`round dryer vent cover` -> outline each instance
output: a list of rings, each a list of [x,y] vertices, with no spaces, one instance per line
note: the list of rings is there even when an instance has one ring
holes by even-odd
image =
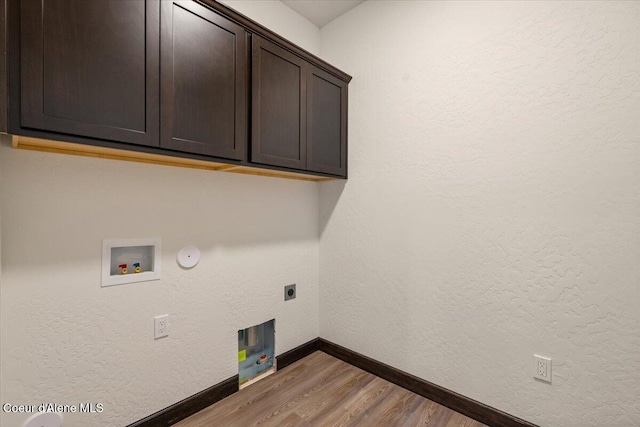
[[[194,246],[188,246],[183,248],[178,252],[177,257],[177,261],[180,267],[188,269],[194,267],[199,262],[200,256],[200,252],[198,248]]]

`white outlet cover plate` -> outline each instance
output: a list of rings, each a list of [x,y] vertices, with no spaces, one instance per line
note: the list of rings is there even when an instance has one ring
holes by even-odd
[[[163,315],[154,317],[154,339],[162,338],[168,336],[168,314]],[[164,320],[164,330],[163,332],[161,324]]]
[[[178,252],[177,257],[177,261],[179,265],[183,268],[193,268],[199,262],[200,258],[200,252],[198,248],[194,246],[188,246],[183,248]]]
[[[547,382],[551,383],[552,373],[552,360],[546,357],[534,354],[534,370],[533,374],[534,378]],[[541,375],[538,369],[539,363],[541,361],[547,363],[546,375]]]

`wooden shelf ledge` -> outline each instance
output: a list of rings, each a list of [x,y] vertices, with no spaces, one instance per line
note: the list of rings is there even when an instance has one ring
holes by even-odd
[[[12,135],[12,148],[28,150],[73,155],[106,159],[136,162],[178,167],[182,167],[235,173],[300,180],[311,181],[324,181],[333,180],[334,178],[310,175],[299,173],[228,164],[217,162],[184,158],[170,156],[95,146],[43,139],[22,136]]]

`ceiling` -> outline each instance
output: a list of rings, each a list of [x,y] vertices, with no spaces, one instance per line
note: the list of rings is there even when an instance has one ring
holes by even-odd
[[[282,0],[286,5],[319,27],[323,26],[363,2],[365,0]]]

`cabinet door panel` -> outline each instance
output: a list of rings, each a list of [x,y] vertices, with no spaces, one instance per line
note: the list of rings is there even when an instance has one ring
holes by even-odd
[[[307,115],[308,119],[307,150],[307,170],[332,174],[346,176],[347,104],[347,83],[311,65],[309,69],[308,86],[309,84]]]
[[[159,69],[159,5],[157,0],[102,0],[98,2],[82,0],[21,1],[21,126],[29,128],[145,145],[158,145],[159,121],[158,97]]]
[[[247,61],[247,34],[243,28],[212,11],[192,1],[162,1],[162,66],[162,127],[161,146],[169,149],[240,160],[245,160],[246,147],[248,66]]]
[[[307,63],[302,59],[254,34],[252,42],[252,144],[251,162],[301,169],[306,168],[306,71]]]

